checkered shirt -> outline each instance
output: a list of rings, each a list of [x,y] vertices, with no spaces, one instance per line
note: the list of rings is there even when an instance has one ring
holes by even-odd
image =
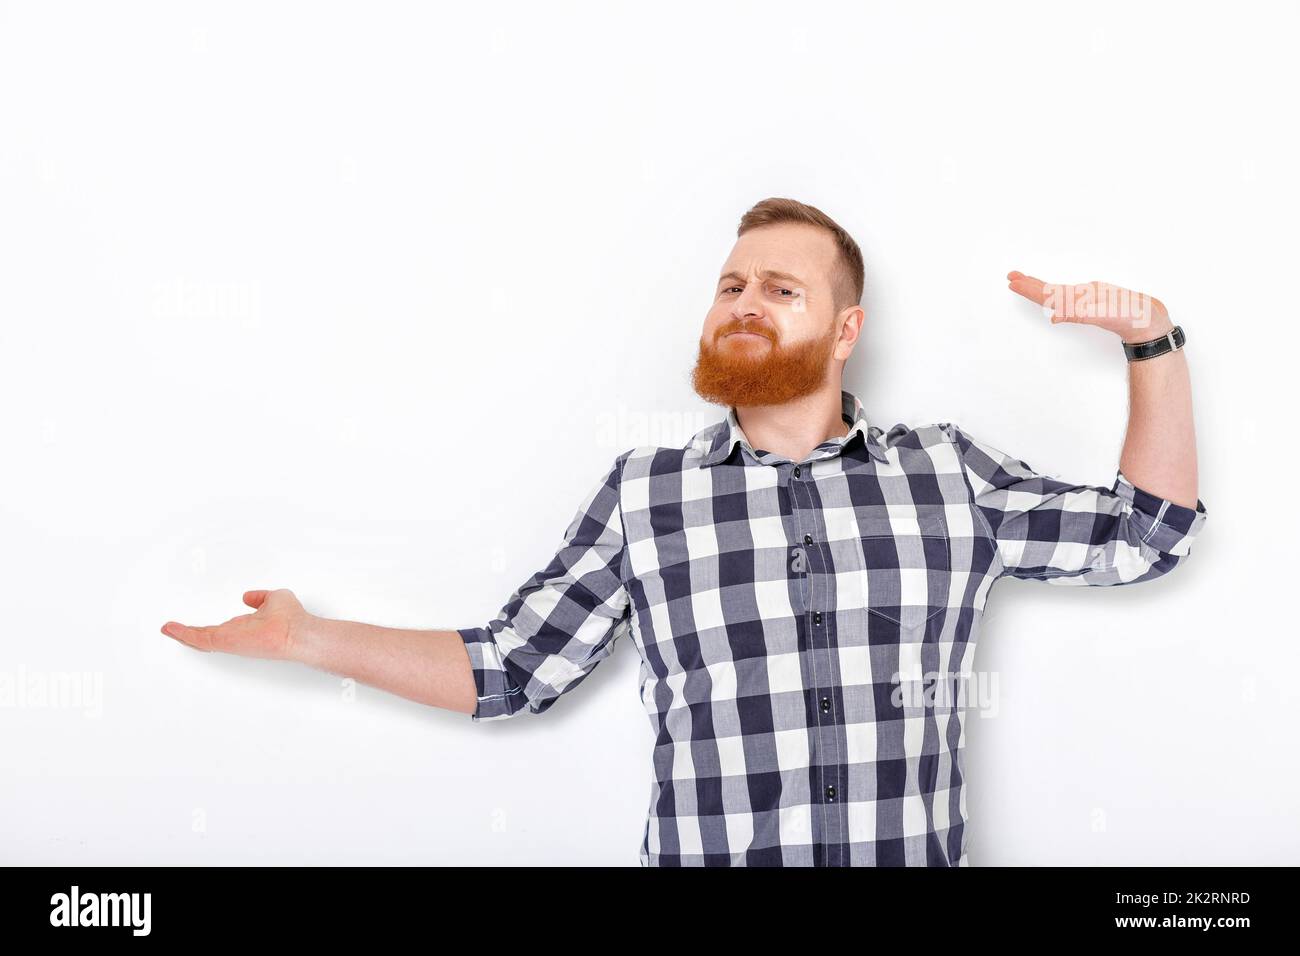
[[[841,393],[848,435],[824,441],[799,462],[750,446],[733,410],[681,448],[637,447],[620,454],[583,500],[553,559],[519,588],[487,626],[460,629],[476,683],[475,722],[544,711],[585,678],[627,632],[640,657],[639,693],[653,730],[653,780],[639,860],[645,866],[766,865],[967,866],[963,718],[980,620],[993,582],[1008,576],[1067,586],[1112,586],[1149,581],[1170,572],[1187,554],[1207,515],[1202,501],[1192,510],[1137,488],[1118,469],[1112,488],[1074,484],[1048,477],[949,423],[882,429],[868,422],[859,399]]]

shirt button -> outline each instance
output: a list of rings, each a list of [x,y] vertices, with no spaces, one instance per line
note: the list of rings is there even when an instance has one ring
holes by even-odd
[[[823,713],[829,713],[831,705],[829,698],[823,697],[821,700],[821,708]]]
[[[793,476],[798,479],[801,475],[801,468],[798,466],[796,466],[793,471]]]
[[[836,795],[835,786],[831,785],[826,787],[825,793],[828,800],[833,801]]]
[[[805,534],[803,541],[805,545],[813,545],[813,539],[810,534]]]
[[[818,611],[813,613],[813,620],[814,624],[819,625],[822,623],[822,612]]]

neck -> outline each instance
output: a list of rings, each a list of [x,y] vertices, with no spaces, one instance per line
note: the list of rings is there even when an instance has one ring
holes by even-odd
[[[765,406],[735,406],[740,426],[753,449],[767,451],[799,463],[821,443],[847,434],[850,426],[845,423],[842,416],[841,383],[828,377],[828,382],[815,392],[779,405]]]

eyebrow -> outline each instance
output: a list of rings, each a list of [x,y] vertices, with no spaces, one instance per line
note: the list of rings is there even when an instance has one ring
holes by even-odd
[[[759,277],[765,279],[775,279],[785,281],[797,286],[807,287],[806,282],[795,275],[777,270],[760,270]],[[719,279],[719,285],[728,280],[744,282],[746,278],[738,272],[732,271],[722,275]]]

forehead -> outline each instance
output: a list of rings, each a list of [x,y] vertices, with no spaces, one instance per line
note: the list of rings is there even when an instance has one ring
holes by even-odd
[[[738,237],[721,270],[723,274],[734,272],[746,276],[756,275],[765,271],[776,271],[798,276],[810,283],[825,282],[836,252],[833,240],[823,229],[801,223],[783,223],[752,229]]]

